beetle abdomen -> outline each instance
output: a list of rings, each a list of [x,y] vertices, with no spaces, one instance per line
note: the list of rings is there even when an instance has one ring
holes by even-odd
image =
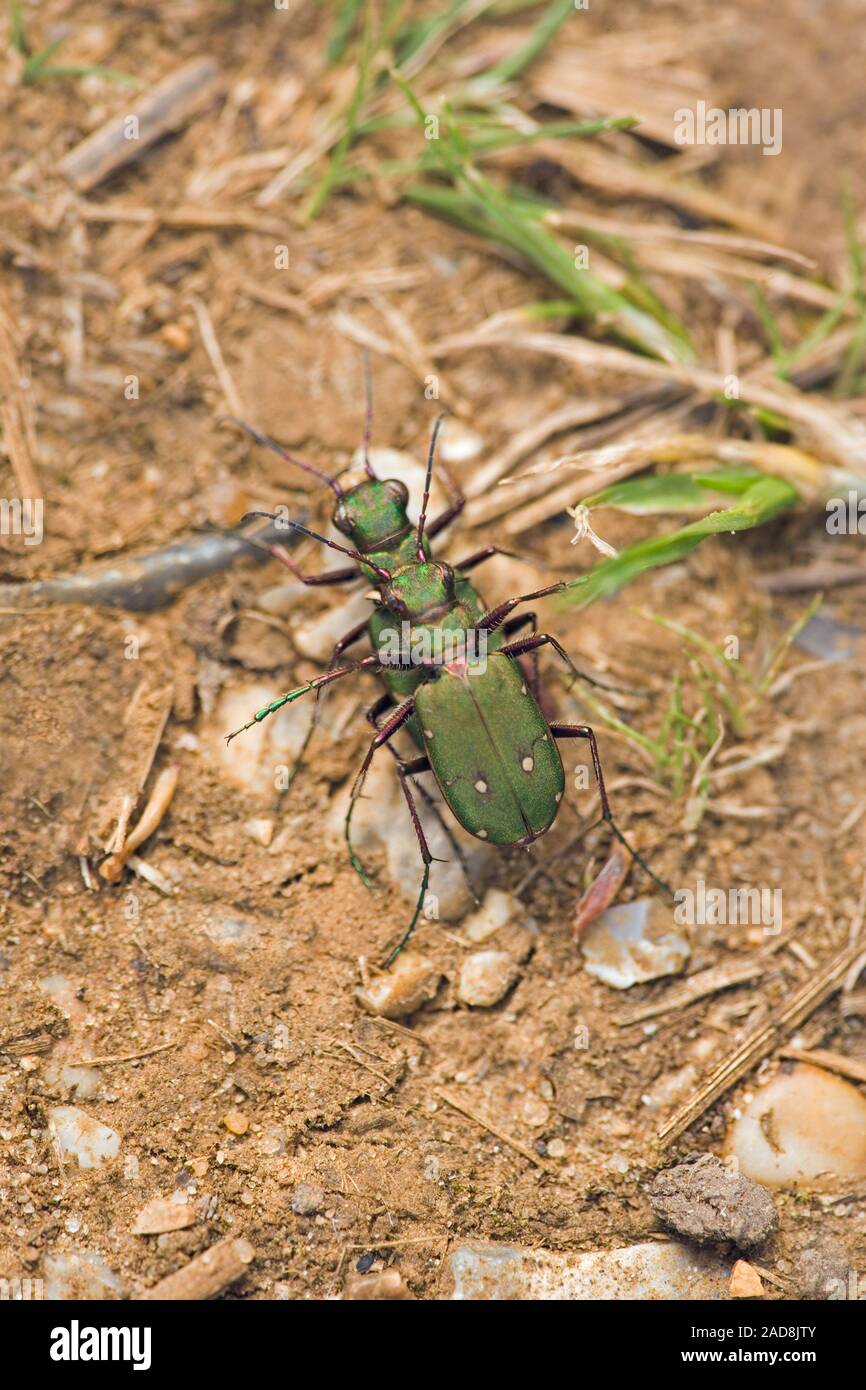
[[[565,785],[561,757],[540,708],[527,687],[522,670],[513,658],[493,653],[484,662],[472,663],[462,672],[448,668],[416,690],[416,709],[427,756],[448,804],[460,823],[472,834],[496,844],[527,843],[547,830],[555,818]]]

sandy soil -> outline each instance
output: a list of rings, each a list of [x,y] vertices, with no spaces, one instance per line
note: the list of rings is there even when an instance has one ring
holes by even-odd
[[[346,602],[345,593],[313,589],[295,598],[291,618],[261,615],[259,596],[289,577],[275,564],[242,563],[187,590],[165,611],[145,615],[69,606],[0,615],[0,981],[0,1276],[44,1275],[68,1251],[98,1252],[127,1295],[143,1290],[225,1235],[245,1235],[257,1256],[226,1298],[337,1297],[362,1256],[399,1266],[414,1296],[436,1298],[449,1248],[465,1236],[565,1251],[615,1248],[658,1231],[646,1188],[663,1160],[652,1149],[657,1128],[744,1032],[764,1021],[845,941],[861,892],[864,820],[838,832],[862,798],[863,676],[858,662],[811,670],[753,708],[733,758],[782,742],[778,755],[725,783],[722,809],[683,832],[684,799],[649,787],[653,772],[632,743],[600,727],[600,746],[619,821],[666,881],[746,882],[784,888],[784,934],[706,929],[694,942],[689,974],[735,956],[762,960],[758,979],[644,1024],[622,1025],[634,1007],[663,997],[666,980],[617,993],[585,973],[570,927],[576,902],[610,846],[598,830],[578,844],[568,815],[531,852],[502,854],[494,882],[519,894],[530,929],[508,928],[521,979],[497,1007],[469,1010],[455,996],[467,945],[453,923],[423,923],[416,944],[443,975],[437,995],[401,1027],[363,1014],[355,1000],[360,956],[377,963],[405,924],[407,906],[374,853],[375,889],[365,890],[326,824],[370,740],[362,712],[376,692],[367,676],[333,702],[309,765],[275,812],[273,788],[245,789],[221,752],[223,699],[256,683],[278,694],[319,669],[293,648],[293,624]],[[527,298],[525,273],[415,209],[380,204],[341,194],[309,228],[286,222],[292,262],[280,292],[296,297],[318,281],[322,298],[302,315],[253,301],[243,283],[274,284],[272,234],[84,220],[53,170],[58,158],[114,107],[115,91],[89,79],[7,91],[2,292],[25,345],[36,405],[47,534],[35,550],[3,537],[2,580],[44,578],[234,522],[247,507],[284,502],[326,524],[327,497],[218,422],[226,406],[200,335],[195,303],[206,304],[246,415],[322,465],[345,464],[362,436],[359,350],[336,331],[334,309],[366,315],[370,295],[353,284],[360,270],[399,267],[408,286],[393,297],[423,344]],[[734,6],[723,42],[695,41],[717,89],[738,101],[785,106],[786,149],[759,187],[760,211],[785,228],[788,242],[832,267],[842,258],[837,168],[863,149],[862,28],[859,6],[788,3],[779,14]],[[75,49],[153,81],[183,59],[209,52],[229,76],[236,103],[132,165],[89,199],[151,207],[226,156],[271,147],[324,38],[316,6],[298,5],[291,32],[274,14],[172,4],[149,11],[84,3],[74,8]],[[829,543],[820,517],[800,514],[749,537],[723,537],[580,615],[540,605],[541,625],[616,683],[645,692],[628,716],[640,730],[659,729],[675,674],[694,692],[687,648],[637,613],[638,607],[691,626],[716,644],[736,633],[745,665],[756,672],[804,609],[809,596],[770,597],[755,585],[760,573],[822,558]],[[453,359],[442,378],[490,449],[583,389],[563,365],[493,350]],[[760,1258],[795,1295],[802,1249],[829,1248],[853,1269],[866,1267],[863,1194],[845,1189],[843,1203],[804,1189],[776,1194],[782,1227]],[[131,873],[111,887],[96,872],[126,798],[173,762],[180,772],[173,804],[141,856],[175,888],[169,895]],[[375,356],[375,441],[422,456],[434,411],[408,368]],[[120,1135],[118,1158],[93,1172],[59,1160],[48,1112],[72,1103]],[[828,1003],[802,1029],[805,1042],[863,1059],[864,1016]],[[187,1191],[195,1224],[157,1237],[132,1234],[135,1217],[150,1199]],[[726,1124],[755,1078],[731,1090],[668,1154],[720,1149]],[[571,550],[564,521],[522,539],[558,575],[593,558]],[[721,192],[755,202],[757,153],[730,152],[712,176]],[[604,536],[618,546],[645,534],[647,519],[604,514]],[[862,625],[862,599],[855,587],[827,594],[826,613]],[[85,1098],[59,1068],[107,1057]],[[566,719],[580,709],[544,658],[551,707]],[[625,33],[649,8],[631,4],[588,20]],[[507,597],[517,571],[503,565],[478,582],[490,602]],[[458,527],[444,552],[452,557],[496,538]],[[530,1151],[528,1158],[446,1102],[443,1091]],[[13,191],[22,166],[39,190],[34,214]],[[684,6],[649,6],[654,20],[681,24]],[[308,572],[326,564],[312,545],[301,553]],[[633,868],[622,898],[648,891]],[[128,374],[140,377],[140,399],[123,399]],[[832,554],[857,559],[856,536]],[[273,820],[269,845],[251,822]],[[256,83],[256,102],[244,103],[241,82]],[[592,792],[575,793],[578,809],[591,812]],[[568,774],[584,756],[566,744]],[[40,7],[70,21],[69,4]]]

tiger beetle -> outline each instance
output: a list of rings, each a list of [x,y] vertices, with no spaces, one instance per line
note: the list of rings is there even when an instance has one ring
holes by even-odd
[[[589,725],[548,722],[540,706],[537,652],[550,645],[576,678],[583,677],[556,638],[538,630],[534,611],[512,616],[521,604],[565,591],[571,581],[561,581],[488,608],[464,575],[492,555],[509,553],[490,545],[452,566],[430,557],[429,541],[458,515],[466,500],[456,489],[450,506],[427,525],[427,515],[440,417],[435,422],[428,453],[423,500],[417,527],[407,518],[408,492],[402,481],[377,477],[369,458],[371,409],[369,388],[363,454],[366,480],[344,490],[337,480],[287,452],[275,440],[237,421],[258,442],[326,482],[337,498],[333,524],[354,544],[345,546],[285,518],[283,525],[346,555],[355,565],[316,575],[304,575],[278,544],[266,547],[306,585],[343,584],[361,574],[372,584],[373,616],[339,638],[326,672],[267,704],[227,741],[313,690],[317,693],[356,670],[381,675],[386,690],[366,713],[376,731],[352,788],[344,826],[350,862],[368,887],[372,884],[351,843],[351,819],[376,750],[386,745],[392,753],[423,863],[422,881],[410,924],[384,964],[390,966],[412,936],[425,902],[433,860],[413,796],[414,789],[441,820],[465,870],[464,859],[437,806],[416,778],[432,772],[445,802],[459,824],[477,839],[501,846],[527,846],[551,828],[566,787],[557,740],[588,740],[605,824],[652,880],[671,893],[619,831],[609,806],[595,735]],[[343,651],[367,633],[375,654],[345,665],[336,664]],[[412,736],[421,754],[406,760],[389,741],[404,727]],[[281,520],[269,512],[248,513],[241,525],[259,515]],[[532,674],[521,665],[521,656],[531,656]],[[312,725],[295,765],[296,771],[312,733]],[[394,655],[395,628],[403,639]],[[515,639],[514,634],[528,626],[531,634]]]

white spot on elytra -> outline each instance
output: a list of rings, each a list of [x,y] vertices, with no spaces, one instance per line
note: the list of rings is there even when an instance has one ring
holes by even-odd
[[[423,730],[423,734],[426,739],[432,739],[433,735],[433,731],[425,728]]]
[[[534,760],[531,756],[527,756],[522,759],[521,766],[525,772],[531,772],[534,767]]]
[[[487,783],[483,779],[479,779],[474,783],[475,789],[480,793],[484,793],[488,791],[488,787]]]
[[[477,837],[485,840],[488,836],[488,832],[484,829],[482,829],[477,832]]]
[[[558,792],[555,796],[555,802],[558,804],[561,800],[562,796],[562,792]]]
[[[525,695],[529,692],[527,692],[527,687],[525,683],[522,683],[521,688],[521,693]]]

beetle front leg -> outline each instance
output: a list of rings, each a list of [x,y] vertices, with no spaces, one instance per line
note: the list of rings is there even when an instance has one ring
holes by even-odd
[[[548,727],[555,740],[564,739],[581,738],[589,741],[594,771],[598,787],[602,813],[599,821],[605,822],[632,858],[655,883],[670,897],[674,897],[671,888],[655,874],[642,857],[630,844],[615,822],[608,800],[595,734],[590,726],[554,723]]]
[[[596,688],[607,691],[615,687],[605,685],[582,672],[573,662],[558,639],[547,633],[535,633],[531,636],[505,645],[499,649],[500,654],[515,656],[535,651],[543,645],[551,645],[556,652],[569,668],[575,680],[580,680]],[[505,623],[504,631],[508,631],[509,624]]]
[[[251,544],[258,544],[269,552],[276,560],[285,565],[300,582],[307,586],[321,586],[345,584],[359,577],[357,567],[349,566],[315,575],[305,575],[282,547],[274,543],[260,543],[247,539]]]
[[[317,690],[311,721],[299,751],[293,762],[289,775],[287,787],[278,793],[276,809],[280,806],[283,798],[290,789],[303,763],[310,743],[321,720],[324,704],[322,693],[324,687],[320,686]],[[366,632],[368,623],[364,620],[339,638],[333,649],[327,668],[328,674],[332,671],[342,653]]]
[[[370,656],[350,665],[333,670],[279,697],[255,713],[251,719],[239,729],[226,736],[227,743],[243,732],[261,722],[275,712],[312,690],[316,690],[355,671],[368,670],[377,674],[382,668],[377,656]]]
[[[530,626],[532,635],[536,636],[538,629],[537,613],[533,610],[507,620],[503,625],[503,634],[509,637],[523,627]],[[537,651],[533,650],[531,659],[532,671],[532,680],[531,687],[534,698],[539,701],[540,691],[540,682],[539,665]]]

